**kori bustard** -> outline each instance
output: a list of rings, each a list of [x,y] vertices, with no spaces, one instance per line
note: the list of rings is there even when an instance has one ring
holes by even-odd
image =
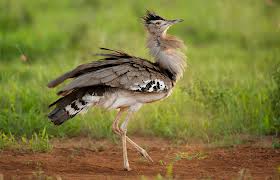
[[[134,142],[126,135],[127,131],[127,126],[131,116],[134,112],[138,111],[143,104],[161,100],[169,96],[178,79],[181,77],[185,67],[185,55],[181,52],[184,46],[184,42],[166,33],[169,27],[184,20],[179,19],[173,20],[168,20],[158,15],[153,12],[147,11],[146,15],[142,18],[148,34],[147,43],[147,47],[154,58],[155,62],[153,63],[144,59],[130,55],[121,51],[102,48],[103,53],[98,54],[102,59],[87,64],[83,64],[57,78],[49,83],[48,87],[53,88],[69,78],[73,78],[73,80],[59,91],[58,95],[63,96],[49,106],[56,106],[49,114],[48,117],[55,125],[59,125],[69,119],[93,106],[98,106],[107,109],[119,109],[112,126],[113,132],[120,136],[122,141],[124,168],[126,170],[130,170],[127,154],[126,142],[130,143],[135,149],[149,161],[154,162],[146,151]],[[119,128],[119,122],[124,112],[127,112],[126,117]]]

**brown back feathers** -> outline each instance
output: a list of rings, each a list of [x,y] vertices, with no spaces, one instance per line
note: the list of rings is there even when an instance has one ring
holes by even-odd
[[[75,89],[86,87],[99,85],[103,85],[130,90],[140,90],[136,87],[140,87],[150,82],[157,83],[156,79],[166,86],[166,89],[171,88],[172,84],[171,80],[154,64],[150,62],[143,59],[132,56],[120,51],[113,50],[101,48],[107,52],[96,55],[104,57],[99,61],[81,65],[69,72],[68,72],[54,80],[49,83],[47,87],[54,87],[61,83],[69,78],[75,78],[75,79],[59,91],[59,95],[66,95]]]

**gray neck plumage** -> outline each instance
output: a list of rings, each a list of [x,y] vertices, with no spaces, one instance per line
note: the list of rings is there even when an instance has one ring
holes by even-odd
[[[182,77],[186,64],[185,60],[186,56],[182,53],[181,49],[185,47],[183,41],[180,40],[175,37],[164,34],[160,36],[152,34],[150,34],[147,41],[147,48],[149,48],[150,54],[154,57],[156,62],[165,74],[167,74],[170,79],[175,82]]]

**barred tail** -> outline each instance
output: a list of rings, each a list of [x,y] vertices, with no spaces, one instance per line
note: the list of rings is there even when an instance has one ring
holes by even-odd
[[[105,92],[110,90],[111,89],[106,86],[90,86],[88,87],[80,88],[72,91],[72,92],[62,97],[56,101],[49,105],[49,107],[56,106],[48,115],[48,118],[56,125],[60,125],[69,119],[73,118],[75,116],[81,112],[86,112],[88,108],[92,106],[97,104],[103,96]]]
[[[59,125],[72,118],[78,114],[82,111],[86,111],[89,107],[90,106],[92,106],[95,102],[94,100],[98,99],[95,95],[85,94],[85,95],[81,97],[77,97],[74,99],[68,96],[63,97],[50,105],[50,107],[56,104],[56,108],[51,111],[48,116],[48,117],[55,125]]]
[[[65,109],[63,109],[56,107],[55,109],[48,114],[48,118],[56,125],[60,125],[69,119],[75,116],[70,116]]]
[[[63,97],[62,97],[56,101],[49,105],[49,107],[56,106],[48,115],[48,117],[55,125],[59,125],[72,118],[78,114],[83,111],[84,113],[91,106],[92,106],[98,102],[102,96],[103,92],[99,93],[96,92],[100,91],[100,89],[104,91],[103,88],[92,88],[88,87],[90,88],[84,88],[78,89]]]
[[[56,104],[56,108],[51,111],[48,116],[48,117],[55,125],[59,125],[72,118],[81,112],[87,110],[90,104],[91,106],[92,102],[88,101],[86,101],[84,97],[88,97],[86,96],[85,96],[81,99],[78,98],[69,102],[69,101],[68,97],[63,97],[63,98],[58,100],[58,103],[57,101],[50,105],[51,106],[55,104]]]

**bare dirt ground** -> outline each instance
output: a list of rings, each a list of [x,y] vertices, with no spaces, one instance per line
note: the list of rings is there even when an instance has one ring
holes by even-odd
[[[175,179],[252,179],[279,179],[280,154],[280,150],[272,149],[271,146],[255,142],[251,142],[247,144],[234,147],[221,148],[200,144],[183,144],[177,145],[166,140],[155,138],[144,138],[134,137],[133,139],[145,148],[153,159],[154,163],[152,164],[143,159],[132,147],[129,147],[128,154],[132,171],[128,172],[122,170],[122,152],[120,143],[116,144],[106,140],[98,141],[93,141],[86,138],[55,140],[53,143],[54,146],[52,151],[48,153],[37,153],[3,150],[0,154],[0,179],[100,179],[155,179],[160,175],[164,177],[171,177]]]

